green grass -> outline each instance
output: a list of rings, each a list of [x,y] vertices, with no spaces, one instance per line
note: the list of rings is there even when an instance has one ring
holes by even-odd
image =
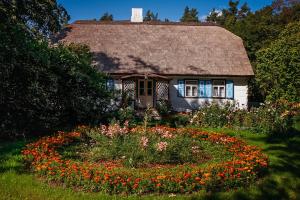
[[[209,131],[219,131],[242,138],[251,144],[260,146],[270,159],[270,165],[268,175],[257,183],[246,188],[241,188],[234,191],[214,193],[204,192],[205,191],[190,195],[177,195],[171,198],[167,195],[151,194],[153,195],[139,196],[135,195],[129,196],[112,196],[101,193],[84,193],[57,186],[50,186],[40,180],[32,174],[24,170],[21,157],[20,152],[25,143],[24,141],[18,141],[12,142],[10,141],[0,142],[0,199],[27,199],[31,200],[40,199],[111,199],[170,199],[174,198],[179,199],[253,199],[300,199],[300,133],[296,131],[287,135],[275,135],[255,134],[244,131],[240,132],[224,129],[205,129]]]

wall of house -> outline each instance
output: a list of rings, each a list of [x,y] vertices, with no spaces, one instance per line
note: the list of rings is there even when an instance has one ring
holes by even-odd
[[[235,103],[236,107],[241,108],[247,108],[248,100],[248,80],[247,78],[233,77],[228,78],[228,77],[217,78],[215,77],[204,77],[206,78],[200,77],[172,77],[172,80],[170,81],[169,96],[173,109],[179,112],[183,112],[190,111],[199,107],[205,103],[206,102],[210,102],[215,101],[219,103],[223,103],[228,102]],[[201,79],[209,80],[216,79],[222,79],[233,80],[234,86],[234,98],[232,99],[227,99],[196,97],[182,97],[178,96],[178,80],[180,79],[192,79],[190,80]]]
[[[120,79],[114,79],[114,89],[117,90],[122,90],[122,80]]]

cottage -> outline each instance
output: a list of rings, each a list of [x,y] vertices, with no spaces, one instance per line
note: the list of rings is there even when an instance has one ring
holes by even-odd
[[[149,106],[155,107],[159,101],[169,101],[175,111],[185,111],[197,108],[205,102],[217,101],[221,103],[229,101],[235,102],[237,107],[246,109],[248,102],[248,80],[254,74],[241,38],[223,28],[215,25],[202,23],[191,24],[183,23],[141,22],[141,12],[133,10],[131,21],[104,22],[90,21],[77,21],[72,24],[61,40],[68,43],[72,42],[86,44],[90,47],[94,55],[94,65],[101,71],[109,74],[112,79],[108,80],[108,86],[128,93],[132,97],[134,106],[142,108]]]

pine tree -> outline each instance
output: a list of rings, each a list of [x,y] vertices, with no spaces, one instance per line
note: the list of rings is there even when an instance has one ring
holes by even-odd
[[[199,22],[198,13],[197,9],[194,8],[190,9],[189,9],[188,5],[184,10],[184,13],[181,19],[179,20],[182,22]]]
[[[145,18],[144,16],[144,21],[159,21],[158,18],[158,14],[157,12],[154,16],[154,13],[150,10],[149,9],[146,13]]]
[[[104,13],[102,17],[101,16],[100,21],[113,21],[113,15],[108,13],[107,11],[106,13]]]

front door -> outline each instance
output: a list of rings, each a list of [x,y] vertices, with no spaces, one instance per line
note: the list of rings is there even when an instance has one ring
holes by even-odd
[[[153,107],[153,80],[143,79],[139,79],[138,82],[138,103],[141,108]]]

